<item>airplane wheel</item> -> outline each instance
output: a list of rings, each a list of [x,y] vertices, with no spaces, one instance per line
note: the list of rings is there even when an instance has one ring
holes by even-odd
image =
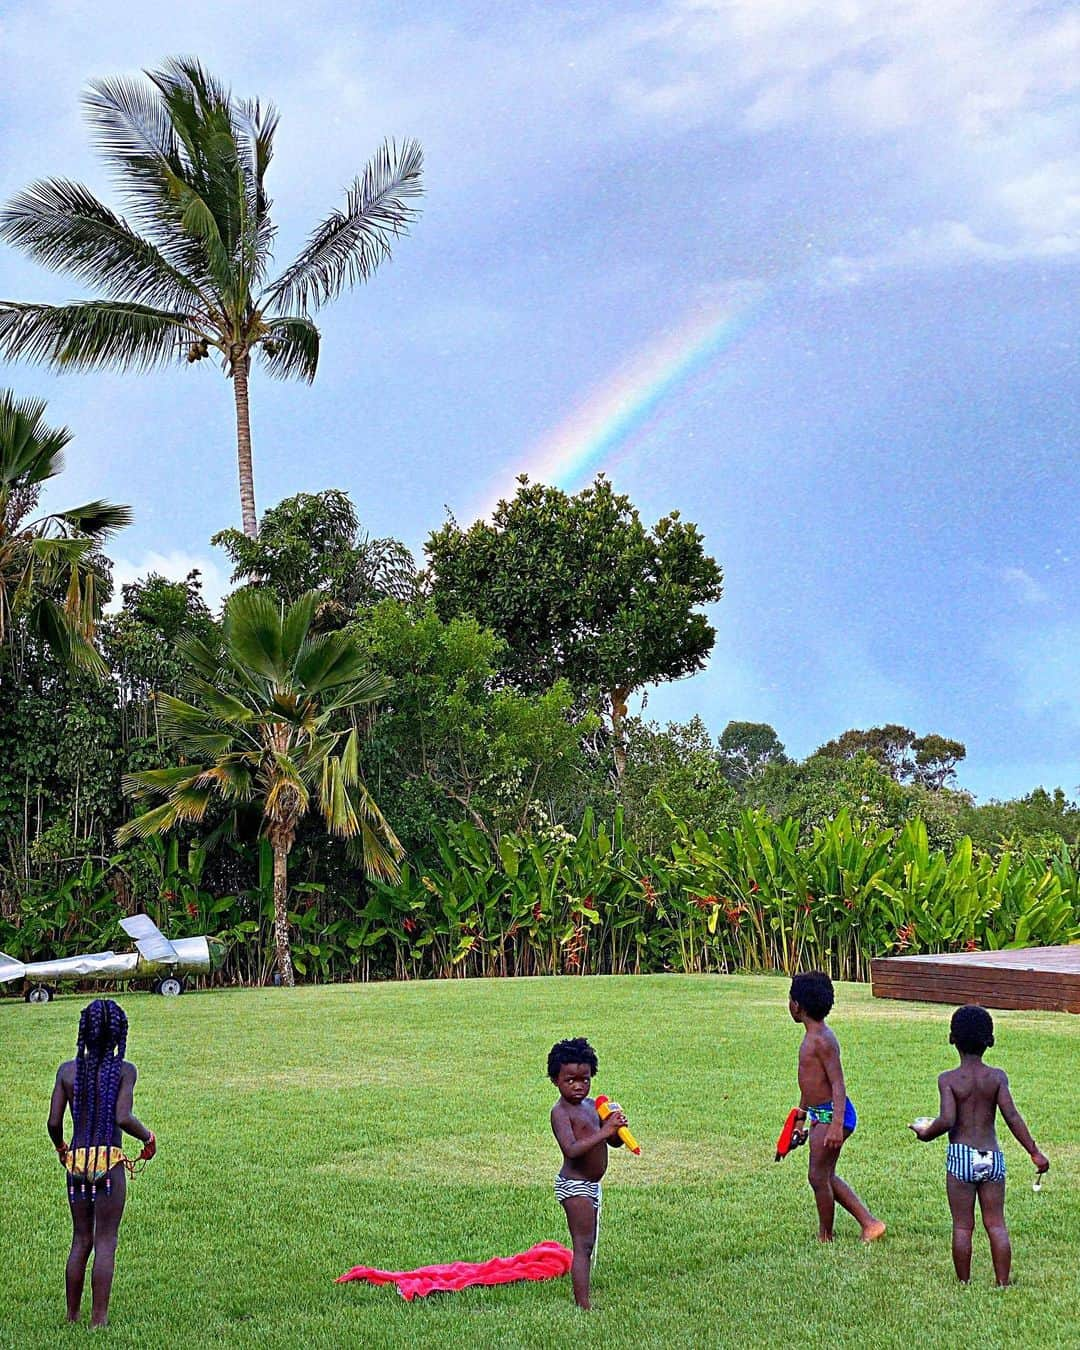
[[[165,977],[160,981],[159,990],[160,995],[167,997],[176,997],[182,995],[184,988],[184,983],[182,979],[175,977]]]
[[[36,985],[27,989],[24,995],[25,1001],[29,1003],[48,1003],[54,998],[54,994],[52,990],[46,986],[42,985]]]

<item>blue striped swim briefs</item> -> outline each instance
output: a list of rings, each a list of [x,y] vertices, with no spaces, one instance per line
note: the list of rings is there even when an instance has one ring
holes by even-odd
[[[1006,1174],[1004,1154],[999,1150],[979,1150],[967,1145],[950,1143],[947,1150],[946,1167],[947,1173],[962,1181],[976,1186],[986,1182],[1004,1182]]]

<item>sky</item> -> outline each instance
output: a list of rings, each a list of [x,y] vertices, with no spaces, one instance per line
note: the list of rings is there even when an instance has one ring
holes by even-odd
[[[990,0],[660,0],[645,3],[259,4],[228,22],[229,7],[198,0],[142,8],[136,25],[126,3],[7,3],[0,18],[0,198],[46,175],[80,179],[117,204],[81,117],[79,97],[89,78],[135,74],[177,54],[196,55],[239,94],[274,101],[282,117],[269,179],[284,266],[386,137],[418,137],[426,152],[424,214],[372,280],[319,314],[323,353],[313,386],[252,378],[252,417],[259,510],[297,491],[348,490],[369,533],[402,537],[416,552],[449,511],[463,524],[486,512],[522,471],[575,490],[604,470],[651,524],[674,508],[698,524],[726,576],[714,652],[705,672],[646,692],[644,715],[662,721],[700,714],[717,735],[730,719],[770,722],[796,757],[851,727],[897,722],[965,742],[959,782],[983,800],[1059,785],[1080,796],[1080,389],[1076,365],[1080,227],[1080,11],[1067,4]],[[113,543],[117,580],[200,567],[211,599],[228,588],[228,563],[208,537],[239,520],[231,388],[209,361],[140,377],[5,367],[0,383],[48,398],[49,418],[75,434],[54,504],[101,496],[132,504],[136,523]],[[61,302],[85,291],[0,248],[0,296]]]

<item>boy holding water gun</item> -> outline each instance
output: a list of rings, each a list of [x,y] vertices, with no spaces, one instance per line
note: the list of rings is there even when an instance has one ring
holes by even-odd
[[[951,1019],[950,1040],[960,1056],[960,1066],[939,1076],[940,1109],[937,1118],[916,1120],[910,1127],[924,1143],[947,1133],[946,1184],[952,1219],[952,1252],[957,1279],[964,1284],[969,1283],[976,1198],[986,1227],[997,1285],[1002,1288],[1010,1283],[1011,1247],[1005,1220],[1005,1160],[996,1136],[995,1125],[997,1111],[1034,1163],[1039,1179],[1050,1167],[1048,1159],[1037,1147],[1012,1098],[1006,1072],[983,1063],[983,1053],[994,1045],[992,1016],[981,1006],[969,1005],[958,1009]]]
[[[598,1064],[596,1053],[584,1037],[557,1042],[548,1055],[547,1074],[558,1090],[559,1098],[551,1112],[551,1127],[563,1153],[563,1164],[555,1180],[555,1193],[566,1214],[573,1250],[571,1276],[575,1301],[578,1307],[589,1310],[591,1266],[598,1238],[602,1195],[601,1182],[608,1166],[608,1145],[620,1146],[619,1131],[628,1125],[622,1109],[613,1108],[603,1121],[589,1092]]]
[[[847,1094],[837,1037],[824,1022],[834,1003],[834,990],[829,976],[818,971],[796,975],[790,987],[789,1010],[791,1017],[805,1029],[798,1062],[801,1118],[809,1123],[809,1182],[815,1197],[819,1219],[819,1241],[831,1243],[836,1203],[849,1212],[860,1225],[863,1242],[870,1242],[884,1236],[886,1225],[874,1217],[850,1186],[835,1174],[840,1150],[856,1126],[856,1112]]]

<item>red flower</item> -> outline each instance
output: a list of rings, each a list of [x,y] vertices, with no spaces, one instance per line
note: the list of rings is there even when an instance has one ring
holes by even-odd
[[[964,945],[964,951],[969,952],[975,952],[979,950],[979,946],[977,941],[973,936],[972,938],[967,939]]]
[[[403,920],[403,927],[406,932],[411,934],[416,931],[418,926],[416,921],[410,917]]]
[[[732,906],[725,907],[725,918],[732,927],[737,927],[741,922],[742,916],[749,911],[743,903]]]
[[[800,907],[803,913],[807,915],[811,914],[811,903],[807,902]]]
[[[655,908],[657,899],[656,891],[648,877],[642,877],[640,883],[643,891],[647,906],[650,908]]]
[[[532,913],[534,922],[538,923],[542,920],[543,914],[541,905],[538,901],[534,906]]]
[[[186,905],[186,910],[189,917],[196,918],[199,912],[197,904],[194,902],[188,902]]]
[[[911,941],[915,934],[914,923],[907,923],[899,928],[896,935],[895,944],[899,950],[903,950],[910,946]]]
[[[756,881],[752,881],[749,889],[749,893],[752,894],[759,892],[759,886]]]
[[[715,895],[700,897],[694,897],[692,902],[700,911],[705,912],[721,904]]]
[[[844,907],[852,911],[855,907],[855,901],[853,897],[845,896],[843,900]]]

